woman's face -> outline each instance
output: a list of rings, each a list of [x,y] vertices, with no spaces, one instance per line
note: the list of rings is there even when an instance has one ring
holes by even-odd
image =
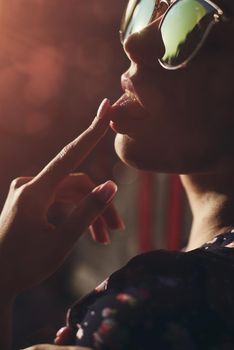
[[[209,34],[202,48],[195,57],[186,67],[173,71],[162,68],[157,58],[162,56],[163,50],[161,38],[158,28],[160,19],[153,22],[141,32],[133,34],[126,41],[124,47],[126,53],[130,60],[130,67],[122,77],[122,84],[124,89],[129,90],[134,94],[129,98],[124,96],[116,103],[113,118],[112,127],[116,132],[115,147],[118,155],[125,163],[141,169],[155,170],[161,172],[185,173],[206,171],[214,169],[229,156],[234,122],[234,96],[233,92],[234,76],[233,64],[234,60],[234,25],[232,21],[215,25]]]

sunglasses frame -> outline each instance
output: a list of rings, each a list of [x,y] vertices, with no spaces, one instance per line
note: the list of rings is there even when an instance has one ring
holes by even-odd
[[[150,19],[148,23],[144,28],[145,28],[151,23],[152,23],[153,20],[155,16],[156,11],[160,8],[161,4],[169,5],[168,0],[160,0],[158,4],[157,5],[158,0],[154,0],[155,2],[154,10],[153,11]],[[125,40],[123,36],[124,36],[123,32],[120,28],[119,32],[120,38],[121,43],[124,44]],[[122,20],[120,26],[121,29],[124,20],[123,20],[125,16],[127,9],[126,9],[123,16],[122,15]],[[127,1],[129,2],[131,0]],[[135,12],[135,9],[134,10]]]
[[[206,3],[209,5],[213,8],[215,12],[213,16],[213,19],[207,27],[203,36],[201,40],[192,53],[187,59],[180,64],[175,66],[172,66],[165,63],[159,57],[158,60],[159,64],[164,68],[168,70],[176,70],[182,68],[184,68],[194,57],[198,52],[204,43],[213,26],[221,21],[223,21],[227,20],[222,9],[217,5],[213,2],[209,0],[200,0],[198,1]],[[158,30],[161,31],[162,26],[167,15],[171,10],[172,8],[178,4],[178,3],[183,0],[175,0],[170,4],[168,8],[162,16],[161,20],[159,24]],[[155,16],[155,12],[160,8],[157,5],[157,0],[155,0],[155,8],[152,14],[151,18],[149,22],[142,30],[146,28],[149,24],[153,23],[153,20]],[[124,44],[123,33],[122,29],[119,31],[120,35],[120,39],[122,44]],[[162,2],[163,3],[167,3],[168,4],[167,0],[163,0],[159,3],[160,6]],[[121,26],[122,28],[122,23],[123,21],[122,19]]]
[[[198,1],[203,2],[209,4],[216,11],[213,16],[213,20],[211,21],[207,27],[201,40],[196,47],[190,56],[184,61],[180,64],[175,66],[171,65],[169,65],[163,62],[162,59],[158,59],[158,61],[162,67],[168,70],[175,70],[186,67],[189,62],[191,61],[201,48],[214,25],[225,19],[224,12],[216,4],[209,0],[200,0]],[[163,15],[163,16],[159,24],[158,30],[161,31],[162,26],[165,19],[167,15],[171,10],[172,8],[182,1],[183,0],[175,0],[169,7]]]

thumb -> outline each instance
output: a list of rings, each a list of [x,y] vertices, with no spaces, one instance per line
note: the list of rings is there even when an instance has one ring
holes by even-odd
[[[79,206],[74,209],[67,219],[62,225],[59,230],[64,233],[62,235],[67,244],[70,240],[70,244],[73,244],[90,225],[94,222],[96,218],[102,214],[102,213],[110,203],[114,197],[117,191],[117,185],[111,181],[107,181],[107,182],[97,187],[91,192],[81,201]]]

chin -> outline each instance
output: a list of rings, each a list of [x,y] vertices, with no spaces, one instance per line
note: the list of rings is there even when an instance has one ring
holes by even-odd
[[[131,145],[132,141],[127,135],[119,134],[117,134],[115,138],[115,150],[117,155],[123,163],[124,163],[129,166],[136,168],[138,168],[137,164],[130,158],[132,158],[129,154],[129,149],[131,149]]]
[[[206,157],[204,152],[203,158],[200,154],[192,154],[189,152],[183,153],[180,158],[178,155],[181,152],[176,152],[176,158],[174,152],[167,152],[165,148],[153,147],[153,145],[148,145],[140,143],[127,135],[117,134],[115,140],[115,150],[120,160],[129,166],[140,170],[149,171],[153,171],[158,173],[177,174],[184,174],[207,173],[217,170],[222,162],[222,159],[213,158],[211,155]]]
[[[161,167],[155,159],[156,158],[154,152],[149,152],[143,149],[144,148],[140,145],[133,139],[127,135],[117,134],[115,140],[115,150],[120,160],[128,166],[135,168],[139,170],[148,171],[165,172],[165,164],[161,164]]]

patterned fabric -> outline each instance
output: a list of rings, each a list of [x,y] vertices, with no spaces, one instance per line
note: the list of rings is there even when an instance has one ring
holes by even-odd
[[[198,249],[188,252],[171,252],[162,250],[154,251],[137,256],[121,269],[113,274],[91,293],[79,301],[69,310],[67,318],[67,325],[73,332],[73,337],[70,344],[104,350],[205,350],[234,350],[234,250],[234,231],[218,236]]]

